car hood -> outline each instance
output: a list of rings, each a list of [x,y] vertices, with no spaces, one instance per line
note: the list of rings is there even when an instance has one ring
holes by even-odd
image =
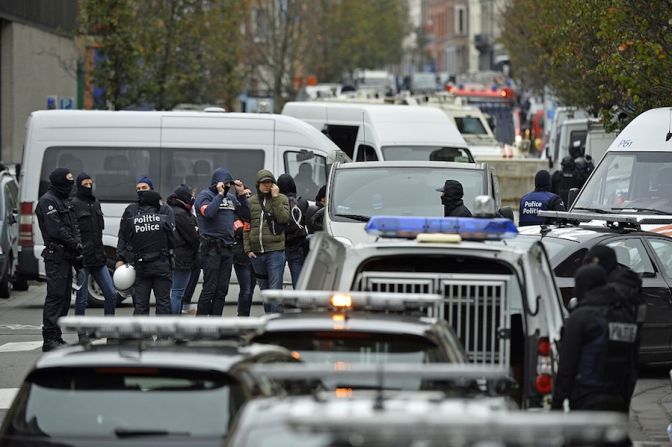
[[[344,222],[330,221],[327,230],[329,235],[335,238],[345,245],[348,245],[344,238],[349,241],[351,246],[367,243],[371,243],[375,241],[377,237],[367,234],[365,231],[365,222]]]

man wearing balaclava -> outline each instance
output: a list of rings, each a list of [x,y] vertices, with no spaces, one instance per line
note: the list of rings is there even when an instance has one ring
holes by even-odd
[[[565,206],[560,196],[551,192],[551,178],[549,172],[545,170],[539,170],[535,176],[535,190],[523,196],[520,201],[519,212],[519,226],[541,225],[553,223],[545,217],[538,216],[539,211],[565,211]]]
[[[607,274],[600,265],[591,264],[580,267],[575,274],[575,282],[574,293],[578,301],[578,307],[574,309],[565,323],[559,355],[559,365],[553,389],[551,408],[557,410],[563,410],[563,402],[567,399],[572,410],[612,411],[628,413],[633,379],[636,375],[637,358],[636,353],[637,326],[635,318],[626,299],[617,293],[612,285],[607,283]]]
[[[72,202],[78,227],[80,231],[83,248],[83,255],[82,264],[84,268],[85,280],[82,287],[78,290],[75,305],[75,315],[85,315],[88,296],[88,276],[92,276],[103,292],[104,298],[104,315],[114,315],[116,306],[117,294],[107,266],[107,258],[102,237],[104,226],[104,218],[99,200],[95,197],[93,189],[94,181],[92,177],[84,172],[77,176],[76,184],[77,192]]]
[[[47,291],[43,312],[43,326],[42,330],[43,340],[42,351],[46,352],[54,349],[65,343],[60,329],[57,323],[58,318],[67,315],[70,306],[73,262],[81,262],[82,246],[72,207],[69,198],[74,182],[73,174],[66,168],[57,168],[49,176],[50,184],[47,192],[39,199],[36,212],[40,229],[45,246],[42,254],[45,264]]]
[[[462,184],[455,180],[446,180],[442,188],[437,189],[437,191],[442,192],[441,201],[444,207],[444,217],[471,217],[472,215],[468,208],[464,205],[463,200],[464,193]]]
[[[174,228],[167,215],[160,213],[163,206],[160,201],[160,196],[158,192],[151,190],[146,190],[141,196],[138,202],[137,213],[121,221],[119,233],[119,237],[125,241],[124,250],[117,253],[118,258],[125,263],[130,263],[134,266],[136,275],[133,300],[134,310],[134,315],[149,315],[150,296],[153,291],[156,301],[156,315],[171,315],[170,293],[172,282],[172,265],[171,258],[174,245]]]
[[[150,191],[154,191],[155,186],[151,178],[145,175],[138,178],[136,185],[137,200],[127,206],[122,215],[121,222],[137,214],[139,205],[145,192]],[[165,204],[161,204],[159,212],[167,217],[168,222],[174,227],[175,224],[173,211],[171,207]],[[124,251],[125,249],[125,241],[119,236],[118,241],[117,252]],[[124,264],[123,260],[118,259],[114,268],[117,268]]]

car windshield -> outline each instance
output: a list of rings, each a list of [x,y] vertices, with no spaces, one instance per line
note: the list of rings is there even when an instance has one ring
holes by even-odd
[[[481,121],[478,117],[467,116],[465,117],[455,117],[454,119],[459,130],[461,134],[466,135],[487,135],[487,132]]]
[[[617,213],[638,211],[645,214],[672,214],[672,153],[666,152],[613,152],[607,152],[574,204],[572,210],[581,211],[593,211],[597,210]]]
[[[304,363],[319,363],[332,365],[338,362],[349,364],[403,363],[420,365],[425,363],[450,362],[449,357],[431,341],[423,337],[406,334],[375,333],[342,331],[298,331],[294,332],[271,332],[257,338],[254,342],[278,344],[296,353]],[[410,378],[408,379],[388,380],[385,386],[391,388],[418,389],[421,383],[419,379]],[[371,387],[375,386],[375,380],[358,380],[354,383],[348,383],[347,386]],[[341,385],[325,379],[329,386]]]
[[[235,399],[233,379],[220,373],[151,368],[103,367],[99,368],[60,368],[37,371],[30,376],[17,398],[20,403],[11,423],[10,431],[13,435],[36,437],[83,437],[128,438],[137,436],[198,437],[221,437],[225,435]]]
[[[444,216],[444,210],[441,200],[441,192],[435,190],[443,187],[446,180],[457,180],[462,184],[464,192],[464,205],[472,209],[476,195],[488,195],[484,187],[483,171],[472,169],[405,167],[394,168],[382,167],[337,170],[332,185],[333,191],[329,200],[330,217],[335,220],[348,221],[348,216],[363,216],[367,218],[376,215],[431,216]]]
[[[435,161],[458,162],[463,162],[467,163],[472,161],[468,151],[464,148],[427,145],[391,145],[381,147],[382,154],[385,161]]]

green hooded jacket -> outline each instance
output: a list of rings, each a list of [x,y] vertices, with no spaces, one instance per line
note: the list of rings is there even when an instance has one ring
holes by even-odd
[[[272,214],[274,221],[285,226],[289,221],[289,203],[288,199],[285,195],[280,194],[276,197],[272,197],[271,194],[262,194],[259,190],[259,184],[261,179],[270,178],[275,185],[276,180],[270,170],[259,170],[256,176],[256,182],[257,194],[249,198],[248,202],[251,214],[250,231],[244,233],[244,247],[245,253],[253,252],[258,253],[263,253],[281,250],[285,250],[285,236],[284,232],[276,235],[272,233],[266,212]],[[262,210],[262,203],[264,209],[266,213]]]

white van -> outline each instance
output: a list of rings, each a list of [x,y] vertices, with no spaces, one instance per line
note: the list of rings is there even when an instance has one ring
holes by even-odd
[[[555,109],[553,118],[551,123],[547,146],[546,147],[546,156],[552,164],[552,166],[559,169],[561,159],[560,152],[560,138],[561,126],[567,119],[584,118],[588,118],[587,113],[583,110],[570,107],[559,107]]]
[[[354,161],[460,161],[473,163],[473,158],[466,142],[453,122],[440,110],[428,107],[410,107],[402,105],[387,105],[329,102],[287,102],[281,114],[301,119],[327,135]]]
[[[559,138],[559,146],[558,159],[560,163],[564,157],[570,155],[570,148],[576,146],[585,148],[589,130],[594,126],[598,125],[599,121],[595,118],[576,118],[574,119],[567,119],[560,125]]]
[[[256,172],[265,167],[277,175],[288,173],[296,179],[297,190],[313,192],[304,197],[314,197],[319,187],[326,184],[328,166],[333,160],[346,158],[336,145],[314,128],[301,121],[282,115],[194,112],[80,111],[53,110],[33,112],[27,120],[27,133],[21,169],[19,198],[20,228],[17,272],[20,277],[31,279],[45,276],[41,254],[44,247],[34,212],[39,197],[47,191],[49,173],[56,167],[69,167],[75,176],[84,171],[95,179],[95,195],[101,202],[105,220],[103,239],[110,266],[116,257],[117,235],[121,215],[126,206],[137,198],[135,190],[136,180],[145,174],[152,178],[164,200],[179,184],[186,183],[198,191],[209,186],[213,170],[223,166],[249,186],[254,186]],[[90,289],[95,298],[96,292]]]
[[[611,131],[611,133],[606,132],[604,128],[601,124],[597,123],[598,124],[590,124],[585,144],[585,154],[591,156],[596,165],[619,134]]]
[[[573,203],[570,211],[587,212],[605,212],[633,217],[637,222],[656,221],[649,225],[642,225],[642,229],[670,234],[670,225],[660,225],[661,222],[672,224],[672,133],[669,128],[672,117],[672,108],[658,108],[642,113],[623,129],[610,146]]]

